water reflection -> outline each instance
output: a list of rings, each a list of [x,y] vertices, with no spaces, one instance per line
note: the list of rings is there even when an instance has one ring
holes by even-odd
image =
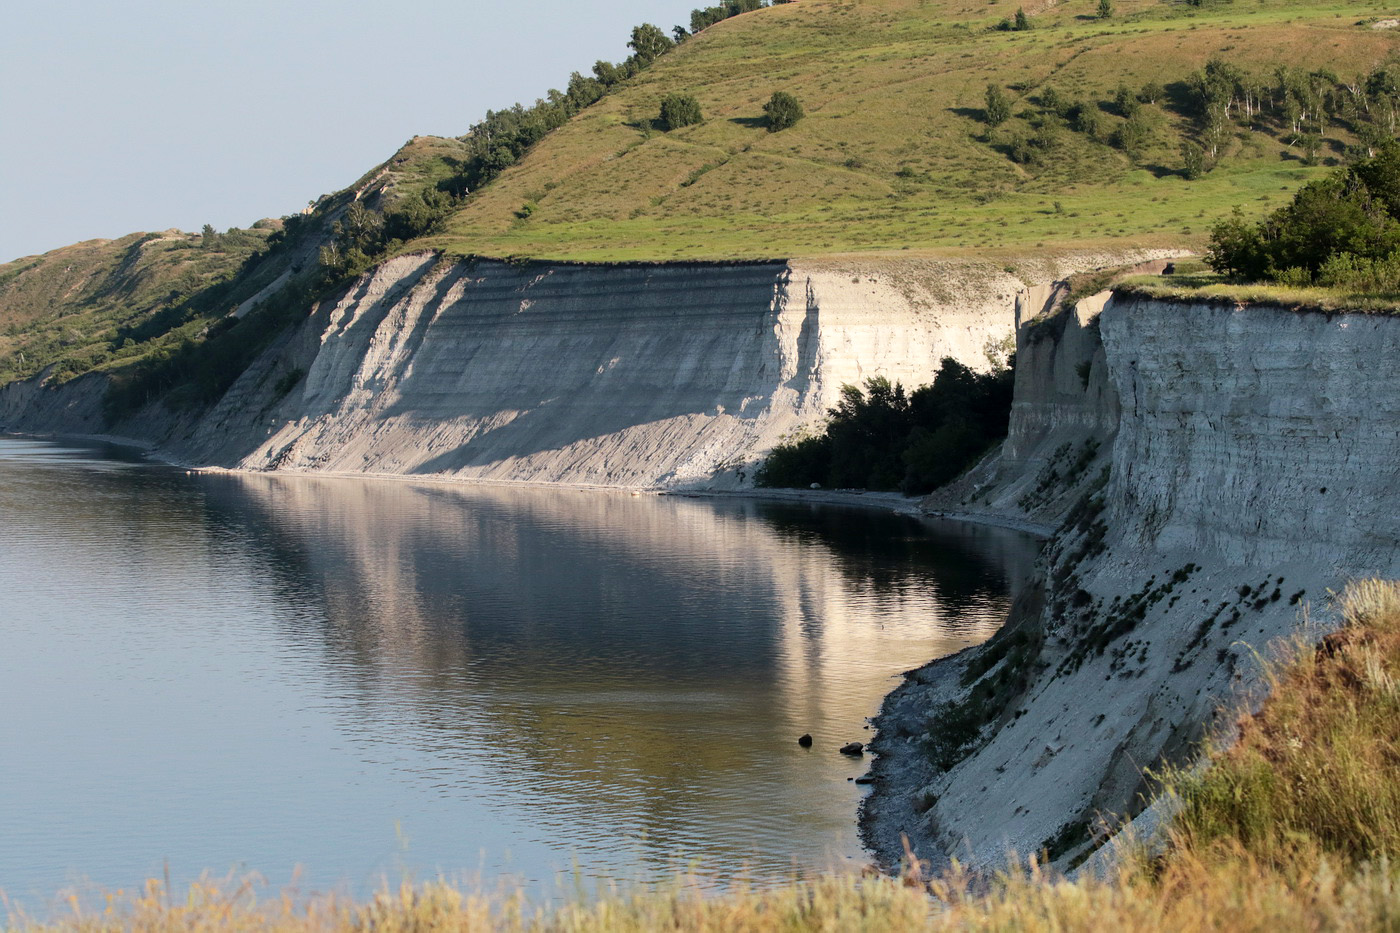
[[[0,713],[0,741],[67,774],[45,784],[36,763],[0,777],[0,824],[17,826],[16,845],[0,846],[0,887],[47,891],[80,872],[105,885],[129,883],[167,857],[178,874],[241,863],[279,878],[302,862],[316,881],[361,883],[398,868],[545,879],[575,863],[586,877],[646,879],[693,858],[717,873],[770,878],[862,859],[853,821],[862,766],[833,752],[855,738],[901,671],[987,637],[1005,614],[1008,585],[1028,571],[1035,543],[1001,530],[932,523],[872,512],[780,503],[651,498],[557,489],[470,488],[313,477],[197,476],[19,441],[0,440],[0,519],[18,531],[0,545],[0,582],[6,594],[0,704],[25,703],[26,714]],[[111,729],[161,735],[165,741],[111,742]],[[812,752],[794,744],[803,731],[818,739]]]

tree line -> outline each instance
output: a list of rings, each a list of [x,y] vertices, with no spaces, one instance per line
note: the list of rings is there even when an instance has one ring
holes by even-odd
[[[1239,212],[1214,226],[1206,262],[1218,272],[1249,280],[1273,282],[1294,287],[1317,285],[1361,292],[1400,293],[1400,143],[1384,143],[1374,155],[1302,187],[1290,202],[1256,223],[1247,222]]]
[[[982,375],[951,358],[945,358],[932,384],[907,392],[900,383],[881,377],[868,378],[863,387],[844,385],[839,403],[828,411],[828,421],[820,434],[790,441],[776,447],[754,477],[760,487],[807,487],[814,483],[830,488],[896,489],[911,495],[925,493],[947,483],[967,470],[1007,433],[1014,380],[1014,356],[1006,368]]]
[[[1070,98],[1051,85],[1042,86],[1017,115],[1013,98],[1000,84],[988,84],[982,114],[987,127],[995,130],[1019,114],[1032,129],[988,134],[987,141],[1003,149],[1013,161],[1033,167],[1044,163],[1055,153],[1066,130],[1119,149],[1136,162],[1153,144],[1163,142],[1167,111],[1187,119],[1186,132],[1176,132],[1175,144],[1181,155],[1179,173],[1191,180],[1204,175],[1228,157],[1230,142],[1240,128],[1270,133],[1295,150],[1303,164],[1318,165],[1331,153],[1340,160],[1351,161],[1371,157],[1400,130],[1400,63],[1390,62],[1345,79],[1330,69],[1307,70],[1282,64],[1270,70],[1252,70],[1216,55],[1202,68],[1167,86],[1153,79],[1136,88],[1121,84],[1107,99]],[[1343,145],[1343,134],[1354,142]]]

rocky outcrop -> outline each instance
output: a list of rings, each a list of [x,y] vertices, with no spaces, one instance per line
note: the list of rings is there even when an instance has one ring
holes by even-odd
[[[1085,438],[1102,443],[1113,469],[1071,483],[1080,498],[1043,555],[1039,587],[1023,596],[1006,628],[988,644],[920,670],[887,701],[876,746],[883,788],[864,814],[868,835],[886,857],[897,860],[907,833],[921,856],[938,860],[954,854],[976,867],[1000,867],[1009,853],[1047,850],[1065,867],[1077,865],[1101,844],[1119,817],[1136,814],[1150,789],[1143,769],[1186,758],[1217,715],[1257,698],[1260,659],[1308,624],[1327,626],[1327,595],[1355,576],[1400,574],[1400,517],[1393,496],[1400,465],[1400,383],[1395,380],[1400,318],[1354,314],[1299,313],[1278,308],[1182,303],[1118,296],[1096,316],[1085,306],[1042,346],[1028,345],[1035,331],[1021,328],[1028,378],[1040,394],[1016,400],[1020,423],[997,460],[980,467],[1007,491],[991,503],[1012,515],[1014,491],[1034,485],[1047,447]],[[1087,377],[1077,391],[1064,369],[1088,361]],[[1107,394],[1094,388],[1101,366],[1108,379]]]

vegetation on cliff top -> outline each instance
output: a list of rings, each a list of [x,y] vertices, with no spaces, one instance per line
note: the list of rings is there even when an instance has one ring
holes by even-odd
[[[1205,263],[1184,263],[1163,279],[1138,278],[1125,283],[1126,290],[1150,297],[1225,300],[1272,304],[1303,309],[1394,312],[1400,305],[1400,143],[1388,142],[1377,147],[1374,155],[1305,185],[1289,203],[1254,223],[1237,213],[1215,225]]]
[[[1400,716],[1400,585],[1368,582],[1353,585],[1340,601],[1346,625],[1316,649],[1303,644],[1273,675],[1273,695],[1257,715],[1241,715],[1238,743],[1209,753],[1211,768],[1167,776],[1179,812],[1160,851],[1127,847],[1116,868],[1070,882],[1025,864],[988,883],[957,872],[930,880],[911,869],[902,880],[837,875],[781,887],[717,895],[683,879],[660,890],[609,893],[557,907],[531,908],[521,898],[472,895],[445,883],[405,884],[368,900],[274,898],[258,904],[256,885],[198,885],[178,897],[155,881],[133,896],[116,895],[87,912],[75,898],[69,917],[45,924],[13,912],[9,925],[16,930],[337,930],[678,931],[918,930],[1121,931],[1229,930],[1274,933],[1392,929],[1400,908]]]

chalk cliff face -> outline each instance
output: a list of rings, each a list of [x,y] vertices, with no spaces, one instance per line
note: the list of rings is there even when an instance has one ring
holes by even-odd
[[[1051,281],[1071,271],[1152,256],[1141,252],[1130,256],[1078,255],[1012,271],[989,262],[880,258],[758,263],[588,266],[442,259],[431,253],[406,255],[381,264],[340,295],[315,307],[301,325],[279,336],[209,412],[170,411],[158,400],[120,425],[103,424],[103,379],[96,376],[53,388],[38,380],[0,388],[0,429],[41,433],[110,433],[149,442],[162,456],[191,464],[253,470],[435,476],[463,480],[639,487],[743,488],[774,444],[821,422],[843,387],[879,375],[912,387],[931,382],[945,356],[985,370],[988,347],[1010,336],[1021,275]]]
[[[1018,425],[998,461],[981,465],[986,484],[964,507],[1003,517],[1044,518],[1059,486],[1074,489],[1080,500],[1043,554],[1040,595],[1022,599],[1006,628],[987,645],[927,667],[889,699],[882,717],[878,774],[906,794],[878,793],[865,814],[869,836],[886,855],[898,857],[900,832],[910,834],[920,855],[937,859],[951,852],[982,868],[1003,865],[1008,850],[1026,854],[1047,847],[1064,868],[1077,865],[1103,842],[1099,817],[1136,814],[1147,790],[1141,769],[1186,756],[1219,711],[1258,696],[1258,653],[1303,627],[1306,609],[1319,627],[1328,624],[1327,594],[1355,576],[1400,574],[1400,513],[1393,497],[1400,468],[1400,387],[1396,379],[1400,318],[1325,314],[1114,297],[1100,315],[1084,304],[1048,337],[1031,324],[1020,329],[1028,376],[1044,383],[1037,399],[1018,399]],[[1068,468],[1047,452],[1070,441],[1111,457],[1111,473],[1098,468],[1095,452]],[[1108,392],[1095,388],[1103,364]],[[1098,341],[1080,323],[1093,318]]]
[[[952,303],[916,276],[855,268],[805,267],[790,263],[600,267],[439,261],[434,255],[412,255],[387,262],[256,363],[190,435],[170,440],[166,449],[186,461],[251,469],[433,475],[465,479],[639,487],[751,485],[755,465],[782,437],[819,421],[845,385],[879,374],[911,386],[930,382],[944,355],[985,366],[985,346],[1008,332],[1016,279],[983,283],[977,300]]]

